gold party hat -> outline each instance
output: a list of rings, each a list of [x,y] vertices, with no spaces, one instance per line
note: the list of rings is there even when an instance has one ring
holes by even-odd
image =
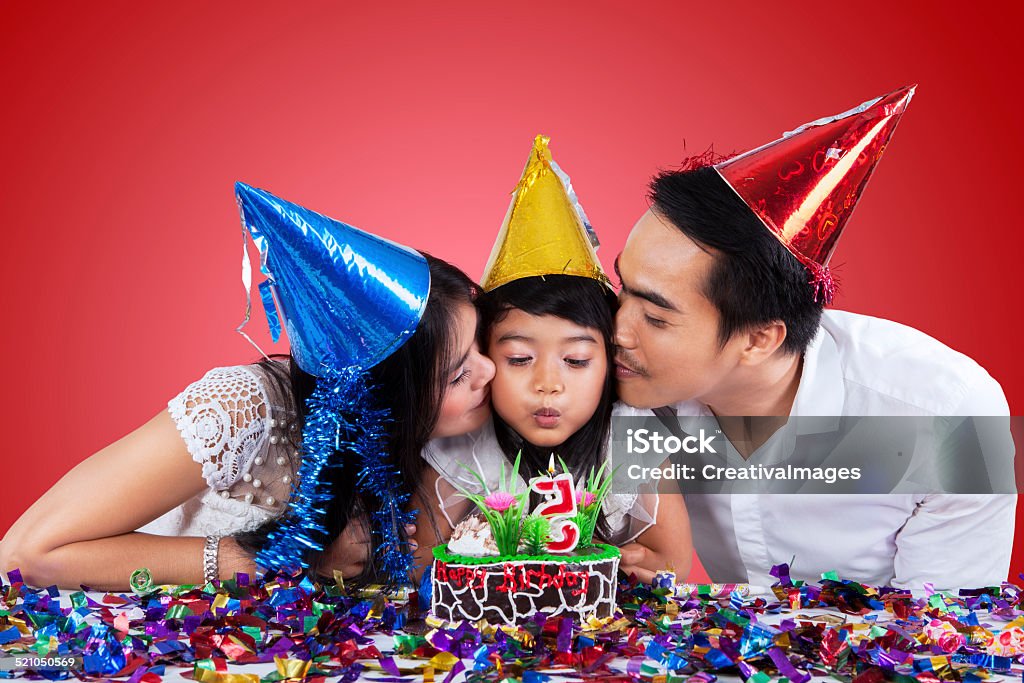
[[[600,264],[579,207],[570,197],[571,187],[551,158],[547,136],[538,135],[521,178],[514,191],[511,202],[488,261],[482,280],[483,291],[489,291],[515,280],[527,277],[560,274],[591,278],[612,287]]]

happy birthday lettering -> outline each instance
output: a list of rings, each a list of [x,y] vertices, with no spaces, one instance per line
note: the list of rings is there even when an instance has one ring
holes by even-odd
[[[570,594],[574,596],[584,595],[588,592],[590,574],[586,571],[568,571],[565,564],[558,564],[558,573],[552,574],[547,573],[545,565],[540,565],[540,569],[529,569],[524,565],[516,565],[506,562],[503,566],[503,582],[496,589],[501,592],[514,592],[534,588],[543,589],[553,587],[559,589],[566,587],[575,587]]]
[[[458,588],[465,586],[473,589],[484,589],[487,573],[486,568],[476,568],[468,566],[459,566],[449,569],[447,563],[439,562],[437,564],[436,576],[439,581],[445,581],[453,585]]]

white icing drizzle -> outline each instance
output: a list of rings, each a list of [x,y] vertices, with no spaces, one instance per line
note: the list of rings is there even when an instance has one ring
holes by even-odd
[[[539,612],[552,616],[570,613],[583,620],[599,611],[601,606],[607,606],[609,614],[613,612],[619,557],[605,558],[593,560],[574,558],[567,564],[573,567],[572,572],[588,571],[588,586],[596,581],[599,587],[598,599],[592,603],[587,600],[587,591],[575,596],[567,584],[564,589],[553,586],[542,587],[534,585],[509,592],[499,591],[500,598],[490,601],[489,579],[496,576],[500,585],[504,582],[506,566],[518,567],[530,565],[548,568],[565,566],[558,563],[535,560],[505,561],[481,564],[444,563],[449,570],[463,568],[475,572],[475,578],[458,588],[449,581],[440,582],[436,579],[439,560],[435,560],[431,570],[434,583],[431,600],[431,609],[435,617],[449,621],[466,620],[474,622],[484,619],[492,622],[495,617],[508,626],[525,622],[527,618]],[[558,592],[561,604],[553,608],[549,606],[539,607],[535,601],[553,590]],[[441,602],[439,590],[442,586],[454,595],[453,605]],[[517,610],[516,601],[524,597],[528,599],[529,609],[522,613]],[[611,571],[607,574],[595,568],[597,564],[607,566],[611,563]],[[482,590],[478,587],[482,579]]]

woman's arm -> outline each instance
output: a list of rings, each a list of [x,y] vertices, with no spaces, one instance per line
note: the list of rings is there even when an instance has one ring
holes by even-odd
[[[125,588],[134,569],[148,567],[156,583],[201,583],[203,578],[203,538],[161,537],[133,531],[207,489],[200,464],[193,460],[168,411],[163,411],[146,424],[77,465],[40,498],[14,524],[0,543],[0,570],[20,569],[26,583],[77,588],[81,583],[100,590]],[[253,571],[252,561],[229,539],[221,540],[219,570],[222,577],[230,577],[237,571]]]
[[[659,494],[657,518],[655,524],[643,532],[635,542],[627,544],[622,547],[621,569],[627,574],[635,573],[641,581],[650,582],[657,571],[667,569],[674,571],[681,582],[687,577],[691,568],[693,549],[690,526],[683,496],[676,492]]]

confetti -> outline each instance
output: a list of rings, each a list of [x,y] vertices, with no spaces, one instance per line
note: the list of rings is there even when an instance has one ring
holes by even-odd
[[[815,586],[791,581],[786,566],[776,567],[773,595],[747,595],[735,589],[679,591],[666,585],[624,580],[619,585],[617,615],[580,623],[570,618],[536,614],[516,628],[417,618],[414,598],[406,602],[370,590],[314,582],[301,573],[275,572],[251,581],[248,576],[201,586],[154,586],[143,594],[60,593],[27,587],[12,572],[9,585],[0,585],[0,647],[4,656],[80,658],[80,670],[56,672],[39,667],[0,674],[34,679],[126,677],[129,683],[156,683],[168,667],[183,667],[196,681],[278,681],[322,678],[352,681],[369,672],[377,681],[420,681],[442,683],[463,675],[469,683],[487,683],[512,680],[536,683],[568,677],[577,680],[714,683],[719,675],[740,676],[748,681],[804,683],[815,676],[837,677],[857,683],[900,681],[979,683],[994,673],[1020,673],[1024,664],[1024,593],[1012,584],[955,594],[934,592],[918,597],[901,590],[871,587],[828,574]],[[243,668],[250,663],[270,664],[273,672],[260,678]],[[378,649],[374,635],[393,638],[393,650]]]

